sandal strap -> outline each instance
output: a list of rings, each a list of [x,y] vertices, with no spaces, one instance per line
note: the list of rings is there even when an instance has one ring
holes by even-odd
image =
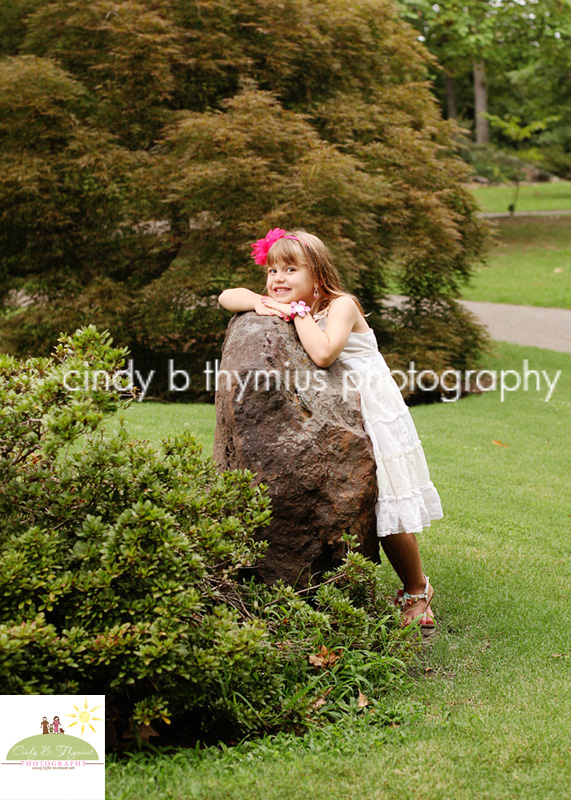
[[[425,586],[425,591],[419,594],[410,594],[404,590],[400,598],[400,604],[403,609],[412,605],[421,600],[428,600],[429,579],[428,576],[424,576],[426,581]]]

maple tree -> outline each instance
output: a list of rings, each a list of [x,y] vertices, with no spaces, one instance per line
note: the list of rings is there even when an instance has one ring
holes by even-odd
[[[415,357],[420,367],[437,369],[468,364],[483,344],[477,329],[453,301],[485,248],[485,226],[464,183],[470,171],[455,154],[454,129],[442,119],[425,77],[433,61],[391,0],[321,0],[309,4],[301,0],[200,0],[190,5],[180,0],[64,0],[30,3],[21,27],[6,34],[8,56],[0,63],[5,166],[0,186],[5,231],[0,282],[4,311],[0,324],[1,346],[12,352],[48,352],[61,329],[89,323],[109,328],[119,343],[128,345],[136,359],[156,360],[190,350],[198,364],[217,357],[226,321],[213,299],[223,287],[240,284],[261,290],[264,275],[249,260],[249,244],[271,227],[304,227],[319,234],[331,248],[349,290],[358,293],[394,365]],[[408,310],[385,313],[382,302],[391,275],[411,301]]]

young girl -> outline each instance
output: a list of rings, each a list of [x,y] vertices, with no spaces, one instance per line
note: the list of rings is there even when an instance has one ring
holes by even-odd
[[[368,325],[359,302],[343,290],[339,276],[326,247],[319,238],[302,230],[289,233],[281,229],[275,229],[252,245],[255,262],[267,268],[267,295],[260,295],[245,288],[226,289],[219,297],[220,305],[233,312],[254,311],[261,315],[275,315],[294,324],[302,346],[318,367],[327,368],[336,360],[349,372],[360,393],[364,427],[372,442],[377,468],[378,497],[376,505],[377,530],[384,552],[403,584],[396,601],[402,607],[405,626],[418,618],[421,628],[435,628],[430,604],[434,591],[423,571],[418,544],[414,534],[443,516],[439,496],[430,479],[422,447],[409,411],[377,346],[374,334]]]

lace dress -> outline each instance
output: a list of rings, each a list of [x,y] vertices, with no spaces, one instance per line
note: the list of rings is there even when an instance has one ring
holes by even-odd
[[[372,442],[377,468],[378,498],[376,503],[377,533],[379,537],[401,532],[418,532],[443,515],[439,494],[431,481],[423,449],[410,413],[383,357],[379,351],[373,331],[369,329],[366,333],[351,333],[344,349],[338,357],[341,367],[347,371],[355,388],[360,392],[364,428]],[[325,328],[326,314],[317,320],[320,327]]]

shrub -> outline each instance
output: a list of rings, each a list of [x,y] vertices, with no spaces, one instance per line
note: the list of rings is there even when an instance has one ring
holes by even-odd
[[[381,341],[381,348],[391,369],[402,374],[396,376],[403,395],[409,404],[440,399],[447,396],[444,386],[451,385],[446,379],[447,370],[468,370],[477,359],[479,353],[491,347],[491,341],[488,335],[481,327],[472,325],[475,316],[457,302],[450,300],[432,300],[410,298],[399,308],[387,309],[385,313],[386,330]],[[415,389],[412,370],[416,368],[417,374],[425,368],[439,377],[438,386],[434,385],[434,389]],[[402,377],[409,375],[405,383]]]
[[[463,154],[467,162],[472,165],[477,175],[491,182],[500,183],[523,180],[525,164],[515,151],[509,152],[499,149],[492,145],[484,145],[473,144],[463,149]]]
[[[108,334],[89,327],[61,337],[53,358],[22,360],[0,355],[0,589],[2,606],[0,679],[9,693],[106,693],[109,713],[115,725],[109,740],[117,745],[131,720],[144,738],[153,733],[153,720],[162,734],[173,718],[178,736],[224,738],[309,724],[312,719],[354,707],[361,691],[372,702],[405,673],[400,646],[403,636],[387,612],[377,568],[351,549],[344,566],[306,600],[288,586],[267,587],[239,582],[240,569],[261,559],[266,546],[258,537],[270,514],[264,487],[253,487],[248,471],[218,472],[188,432],[162,442],[159,449],[129,436],[121,422],[116,431],[100,424],[125,403],[107,380],[122,367],[127,351],[113,348]],[[98,384],[86,391],[69,391],[67,385],[97,371]]]
[[[564,180],[571,180],[571,146],[567,143],[554,141],[550,142],[546,138],[546,143],[539,147],[530,148],[521,153],[522,157],[539,168],[557,176]]]

